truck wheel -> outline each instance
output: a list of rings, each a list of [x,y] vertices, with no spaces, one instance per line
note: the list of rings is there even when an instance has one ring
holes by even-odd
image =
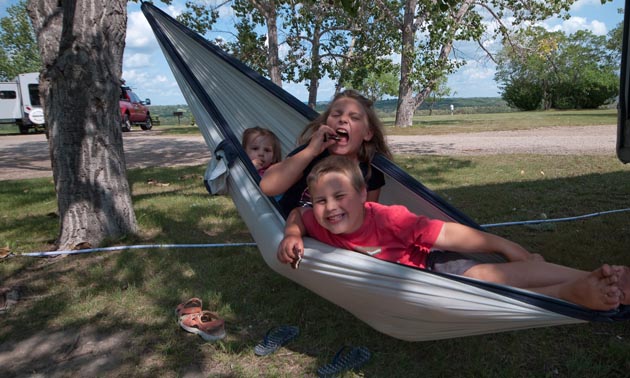
[[[29,132],[29,127],[27,125],[19,124],[19,128],[20,134],[28,134]]]
[[[121,126],[123,132],[127,132],[131,131],[131,122],[130,122],[128,114],[124,114],[122,118]]]
[[[152,128],[152,121],[150,116],[148,116],[145,123],[141,125],[142,130],[146,130],[145,131],[153,129]]]

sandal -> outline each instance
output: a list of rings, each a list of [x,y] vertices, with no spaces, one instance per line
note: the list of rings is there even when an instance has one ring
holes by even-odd
[[[226,335],[224,327],[224,320],[219,317],[216,313],[208,311],[203,311],[201,312],[182,316],[178,322],[181,328],[191,333],[195,333],[207,341],[215,341],[224,338]]]
[[[178,319],[185,315],[189,315],[202,312],[202,303],[201,299],[197,298],[192,298],[187,301],[178,305],[175,310],[175,313]]]
[[[331,363],[318,368],[317,373],[319,378],[328,378],[336,376],[346,370],[352,370],[361,367],[369,361],[371,354],[369,350],[365,347],[350,347],[344,346],[336,353]]]
[[[254,353],[259,356],[264,356],[269,355],[295,338],[299,335],[299,328],[295,326],[282,325],[271,329],[267,332],[262,342],[255,346]]]

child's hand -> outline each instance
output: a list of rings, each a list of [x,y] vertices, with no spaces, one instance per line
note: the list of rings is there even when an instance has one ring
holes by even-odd
[[[332,145],[338,142],[336,139],[332,137],[337,135],[334,129],[328,126],[323,124],[314,132],[311,138],[308,146],[314,150],[315,155],[318,155]]]
[[[263,168],[263,164],[264,164],[262,160],[257,158],[252,160],[252,164],[253,164],[255,168],[259,170],[259,169]]]
[[[294,235],[290,235],[284,237],[280,244],[278,248],[277,257],[280,262],[285,263],[292,263],[296,262],[300,260],[303,253],[304,248],[303,244],[303,240],[301,236]],[[294,268],[298,268],[295,265]]]

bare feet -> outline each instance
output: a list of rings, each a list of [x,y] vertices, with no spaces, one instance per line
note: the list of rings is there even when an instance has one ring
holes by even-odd
[[[617,279],[617,285],[621,291],[620,302],[621,304],[628,305],[630,304],[630,267],[626,266],[612,266],[614,271]]]
[[[581,278],[567,284],[560,293],[560,298],[594,310],[611,310],[619,306],[622,295],[621,291],[617,284],[620,274],[618,270],[608,265],[605,265],[593,271],[583,278]],[[629,275],[630,271],[626,271],[626,278],[630,279]]]

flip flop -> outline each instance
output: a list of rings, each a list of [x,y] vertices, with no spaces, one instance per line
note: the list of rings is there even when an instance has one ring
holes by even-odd
[[[282,326],[275,327],[269,330],[266,334],[262,342],[255,346],[254,353],[259,356],[264,356],[269,355],[295,338],[299,335],[299,328],[295,326],[281,325]]]
[[[371,356],[370,351],[365,347],[352,347],[344,346],[335,355],[331,363],[318,368],[317,373],[319,378],[331,378],[347,370],[352,370],[362,366],[368,362]]]

